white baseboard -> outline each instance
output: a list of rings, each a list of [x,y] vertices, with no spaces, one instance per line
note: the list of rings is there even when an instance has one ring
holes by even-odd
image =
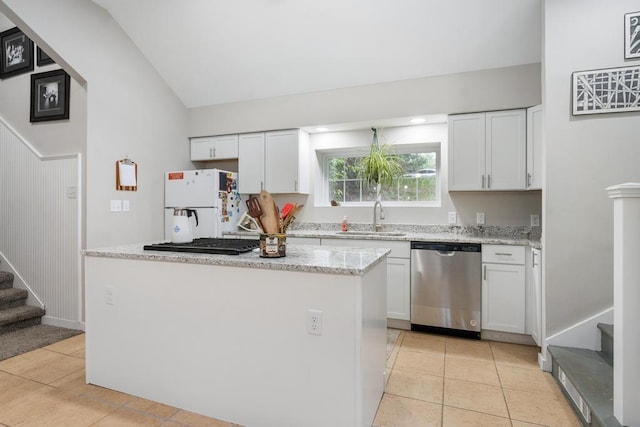
[[[4,255],[1,251],[0,254],[0,264],[2,267],[3,271],[8,271],[12,273],[14,277],[13,287],[17,289],[23,289],[28,291],[29,295],[26,302],[27,305],[35,306],[39,306],[41,308],[45,309],[44,303],[40,299],[33,291],[25,281],[21,275],[16,270],[8,259]]]
[[[404,320],[387,318],[387,327],[390,328],[406,330],[411,330],[411,322],[407,320]]]
[[[600,334],[596,324],[603,323],[613,324],[613,306],[602,312],[575,324],[566,329],[546,338],[545,342],[545,346],[552,345],[572,347],[588,349],[597,351],[601,350]]]
[[[47,316],[46,315],[42,317],[42,324],[72,329],[85,331],[85,323],[78,321],[74,321]]]

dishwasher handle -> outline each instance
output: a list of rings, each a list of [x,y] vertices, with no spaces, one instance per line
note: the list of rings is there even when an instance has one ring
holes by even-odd
[[[438,256],[445,257],[451,257],[455,255],[455,251],[445,251],[437,250],[435,251]]]

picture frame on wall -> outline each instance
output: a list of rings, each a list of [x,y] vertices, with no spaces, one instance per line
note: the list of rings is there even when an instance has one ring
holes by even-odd
[[[55,63],[53,59],[45,52],[38,46],[37,48],[36,59],[36,63],[38,67],[43,66]]]
[[[0,62],[0,79],[3,79],[28,72],[33,71],[34,67],[33,55],[33,42],[17,27],[13,28],[0,33],[0,40],[2,59]]]
[[[640,111],[640,66],[632,66],[574,72],[572,76],[572,115],[579,115],[636,111]]]
[[[640,58],[640,11],[636,12],[625,14],[624,19],[625,49],[625,59],[635,59]]]
[[[70,76],[62,69],[33,74],[32,73],[31,78],[30,122],[37,122],[69,119],[70,89]]]

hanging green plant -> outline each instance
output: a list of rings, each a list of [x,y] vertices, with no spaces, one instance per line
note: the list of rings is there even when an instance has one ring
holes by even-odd
[[[374,133],[369,154],[358,162],[358,177],[364,181],[367,185],[378,185],[376,184],[388,185],[401,176],[403,172],[403,168],[399,157],[392,151],[391,147],[385,144],[380,145],[378,141],[376,128],[371,128]]]

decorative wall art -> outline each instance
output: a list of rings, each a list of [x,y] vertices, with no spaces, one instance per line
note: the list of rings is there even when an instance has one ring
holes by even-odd
[[[38,67],[46,65],[53,64],[54,64],[54,60],[48,55],[39,47],[37,47],[36,62]]]
[[[625,31],[624,30],[625,37],[625,59],[631,59],[640,58],[640,12],[633,12],[624,15]]]
[[[63,69],[51,71],[31,75],[31,96],[30,121],[34,122],[58,120],[69,119],[70,85],[70,77]]]
[[[0,79],[4,79],[16,75],[28,72],[34,70],[33,55],[33,43],[19,28],[15,27],[0,33],[0,40],[2,60],[0,63]]]
[[[640,66],[633,66],[575,72],[572,75],[572,110],[573,115],[636,111],[640,110]]]

